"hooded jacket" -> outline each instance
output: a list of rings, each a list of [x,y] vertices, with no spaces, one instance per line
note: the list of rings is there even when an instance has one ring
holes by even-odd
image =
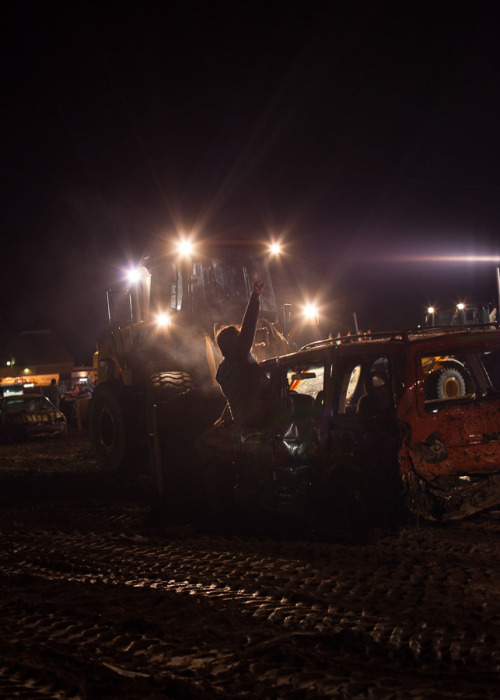
[[[260,309],[260,294],[253,292],[251,296],[244,315],[240,331],[218,368],[216,378],[229,404],[234,422],[245,427],[252,427],[258,420],[258,415],[263,403],[263,396],[267,383],[266,375],[251,352],[251,348],[254,342],[256,327]]]

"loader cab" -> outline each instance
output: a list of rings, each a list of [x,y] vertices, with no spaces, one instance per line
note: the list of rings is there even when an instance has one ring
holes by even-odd
[[[208,343],[217,355],[214,344],[217,331],[223,325],[240,323],[255,280],[263,280],[265,284],[261,300],[261,312],[254,350],[258,360],[288,351],[288,343],[279,330],[277,306],[266,256],[249,246],[218,245],[192,255],[174,255],[144,258],[142,265],[134,270],[134,274],[119,287],[108,291],[107,296],[109,325],[111,333],[108,342],[119,367],[129,366],[139,351],[143,357],[146,351],[152,356],[171,354],[175,347],[187,345],[189,350],[202,338],[204,347]]]
[[[182,314],[195,319],[213,322],[238,323],[241,319],[252,290],[253,282],[258,279],[263,280],[265,285],[261,300],[261,313],[272,322],[277,321],[278,311],[272,283],[267,262],[264,258],[249,254],[236,256],[220,250],[212,256],[171,261],[146,259],[144,265],[139,268],[134,279],[125,287],[108,290],[108,313],[111,326],[119,329],[153,320],[161,313],[173,315]]]
[[[236,255],[223,249],[215,249],[210,256],[203,256],[175,262],[172,266],[172,273],[170,281],[170,309],[174,312],[181,312],[195,319],[203,318],[206,323],[239,323],[249,299],[254,281],[260,278],[266,284],[261,299],[261,312],[271,323],[277,320],[278,312],[267,261],[263,258],[244,251],[240,252]]]
[[[431,327],[438,326],[475,326],[487,324],[496,322],[497,309],[488,304],[470,303],[459,303],[455,305],[447,307],[428,307],[425,319],[425,326]]]

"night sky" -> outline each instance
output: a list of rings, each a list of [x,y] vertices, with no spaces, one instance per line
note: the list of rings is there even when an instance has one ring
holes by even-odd
[[[9,2],[2,8],[3,121],[2,256],[0,332],[46,328],[59,332],[78,362],[87,362],[105,323],[105,290],[116,280],[120,267],[141,257],[152,241],[183,231],[234,238],[281,238],[286,244],[293,291],[316,296],[326,305],[333,330],[345,331],[354,310],[364,330],[414,325],[426,304],[463,299],[494,302],[496,293],[495,269],[500,260],[478,263],[410,262],[401,258],[435,255],[500,255],[500,5],[495,2],[233,2],[193,3],[187,2],[133,3],[129,9],[110,3]]]

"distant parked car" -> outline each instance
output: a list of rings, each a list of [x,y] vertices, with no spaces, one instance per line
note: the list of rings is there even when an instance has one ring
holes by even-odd
[[[44,436],[61,436],[67,433],[67,420],[61,411],[55,408],[48,398],[39,394],[31,393],[29,394],[7,396],[0,399],[0,439],[4,442],[9,442]]]

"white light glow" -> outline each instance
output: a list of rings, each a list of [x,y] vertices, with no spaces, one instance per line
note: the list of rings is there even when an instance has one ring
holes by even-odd
[[[135,268],[132,268],[127,271],[127,279],[129,283],[134,284],[138,282],[140,280],[141,276],[139,269]]]
[[[269,249],[270,253],[274,255],[278,255],[282,252],[282,248],[281,244],[277,242],[274,242],[270,244]]]
[[[435,307],[431,306],[429,306],[427,310],[427,313],[430,314],[434,314],[435,312]]]
[[[308,321],[313,321],[317,320],[318,314],[318,308],[316,305],[312,304],[307,304],[304,308],[304,318]]]
[[[181,239],[177,244],[177,252],[182,256],[186,257],[192,255],[194,251],[194,247],[192,242],[187,239]]]
[[[445,262],[478,263],[500,263],[500,255],[408,255],[404,256],[394,256],[392,259],[409,262],[432,262],[441,263]]]
[[[166,327],[170,326],[171,320],[169,315],[165,313],[159,313],[157,317],[157,325],[162,328],[166,328]]]

